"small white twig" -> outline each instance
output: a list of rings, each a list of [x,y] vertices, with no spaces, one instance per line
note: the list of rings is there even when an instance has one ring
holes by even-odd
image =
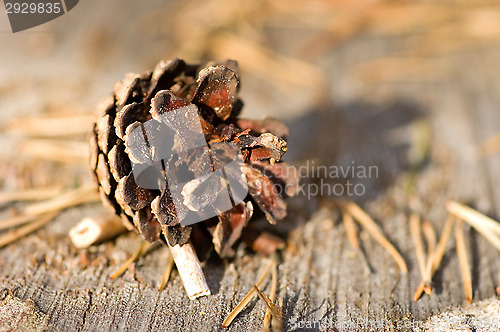
[[[208,286],[198,258],[190,242],[181,246],[179,245],[171,246],[169,245],[170,250],[180,276],[187,294],[190,299],[193,300],[199,297],[206,296],[211,294],[210,290]]]
[[[102,242],[115,237],[116,236],[128,230],[123,225],[120,219],[114,216],[101,215],[97,217],[87,217],[83,219],[69,231],[69,236],[73,244],[79,249],[86,248],[96,243]]]

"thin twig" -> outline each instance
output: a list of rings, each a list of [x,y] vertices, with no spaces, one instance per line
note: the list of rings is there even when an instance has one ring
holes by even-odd
[[[359,249],[360,247],[359,241],[355,224],[351,214],[347,213],[343,213],[343,219],[342,217],[343,222],[346,232],[348,240],[351,246],[356,249]]]
[[[425,290],[430,278],[426,273],[426,259],[424,250],[424,246],[421,234],[421,224],[420,217],[417,213],[412,213],[409,218],[410,232],[415,248],[416,255],[419,268],[422,277],[422,281],[417,288],[414,294],[414,302],[418,299]]]
[[[360,244],[355,223],[353,218],[351,214],[347,213],[343,213],[343,223],[345,227],[348,240],[351,246],[352,246],[362,263],[363,268],[366,274],[370,274],[372,271],[367,258]]]
[[[36,158],[64,163],[77,164],[81,164],[88,159],[88,144],[80,141],[67,141],[51,139],[25,139],[21,141],[19,148],[19,152],[32,157]]]
[[[186,292],[188,296],[191,300],[204,296],[207,296],[211,294],[210,290],[208,286],[197,255],[190,241],[182,245],[177,244],[173,246],[169,245],[170,251],[180,276]]]
[[[25,214],[32,215],[36,215],[49,212],[55,211],[59,211],[66,208],[80,204],[98,201],[99,197],[93,185],[86,185],[78,188],[74,190],[64,193],[52,199],[42,202],[31,205],[27,207],[24,211]]]
[[[417,288],[415,292],[413,298],[416,302],[421,296],[424,291],[428,294],[432,294],[432,290],[431,285],[432,279],[440,264],[445,252],[447,242],[449,238],[455,221],[455,217],[451,215],[448,215],[440,238],[435,250],[429,256],[427,260],[427,264],[425,269],[427,278],[424,277],[422,281]]]
[[[422,295],[425,290],[426,285],[426,281],[424,280],[423,279],[417,287],[416,291],[414,293],[413,297],[413,301],[417,301]]]
[[[464,221],[472,220],[480,226],[490,230],[500,236],[500,223],[493,219],[481,213],[480,212],[465,205],[452,200],[451,200],[446,203],[448,211]]]
[[[425,281],[425,265],[426,260],[425,256],[424,247],[421,235],[421,224],[419,214],[414,213],[409,216],[410,232],[415,248],[418,266],[421,274]]]
[[[58,212],[52,212],[47,214],[39,216],[37,220],[29,224],[16,229],[14,229],[4,234],[0,235],[0,248],[15,241],[19,239],[40,228],[49,222],[57,216]]]
[[[61,192],[61,187],[44,187],[42,188],[33,188],[7,192],[0,192],[0,204],[2,204],[14,201],[18,201],[39,200],[46,199],[54,196]]]
[[[255,294],[255,290],[253,287],[244,297],[240,303],[235,307],[222,323],[222,327],[228,327],[231,323],[252,299]],[[260,287],[263,282],[268,275],[273,263],[271,259],[255,285]]]
[[[482,156],[487,158],[492,156],[499,152],[500,152],[500,133],[499,133],[495,135],[482,142],[480,148]]]
[[[147,242],[143,241],[142,242],[140,246],[132,256],[114,273],[112,274],[110,278],[113,279],[123,274],[133,262],[137,260],[143,252],[145,252],[151,245],[152,244]]]
[[[269,295],[269,299],[274,302],[277,290],[277,262],[273,261],[271,273],[272,273],[272,280],[271,289]],[[271,321],[271,312],[269,308],[267,308],[266,311],[264,318],[263,325],[263,330],[268,332]]]
[[[95,121],[95,114],[71,114],[73,115],[53,116],[33,116],[17,118],[7,123],[5,127],[7,133],[19,134],[23,136],[51,137],[72,135],[79,134],[87,134],[89,128],[93,121]]]
[[[94,244],[102,242],[113,238],[127,231],[120,218],[115,215],[109,215],[107,214],[94,217],[85,217],[69,231],[69,236],[73,244],[78,248],[86,248]]]
[[[0,230],[8,229],[9,228],[19,226],[30,222],[37,218],[37,215],[28,215],[24,214],[5,219],[0,221]]]
[[[342,200],[340,203],[343,208],[345,209],[345,213],[348,213],[352,215],[354,219],[358,221],[367,231],[391,256],[398,266],[401,272],[406,273],[408,272],[407,266],[404,260],[400,254],[397,250],[385,237],[380,229],[370,216],[364,211],[356,204],[354,202]]]
[[[24,209],[23,213],[17,216],[5,219],[0,221],[0,229],[4,229],[24,224],[29,222],[38,216],[44,214],[51,212],[56,212],[66,208],[85,203],[97,201],[98,197],[94,189],[89,190],[89,188],[80,188],[75,191],[63,194],[50,200],[34,204],[29,206]]]
[[[455,226],[456,249],[459,261],[464,290],[467,301],[471,304],[473,293],[472,288],[471,273],[468,261],[467,253],[465,244],[463,228],[462,222],[460,219]]]
[[[497,296],[500,296],[500,270],[498,270],[497,276],[498,280],[497,278],[497,283],[496,292]]]
[[[426,281],[425,284],[424,290],[428,295],[432,295],[432,289],[431,285],[432,279],[432,266],[433,258],[436,248],[436,234],[434,229],[432,225],[428,220],[424,220],[422,224],[422,230],[424,235],[426,239],[427,247],[427,259],[425,269],[424,267],[423,280]]]
[[[433,226],[432,225],[428,220],[424,220],[422,223],[422,231],[426,240],[427,246],[427,263],[432,260],[432,256],[436,249],[437,241],[436,233]]]
[[[257,294],[261,300],[263,300],[266,305],[267,309],[270,310],[271,313],[277,324],[282,326],[283,318],[283,316],[281,312],[275,305],[271,299],[260,291],[257,285],[254,285],[253,289],[257,292]]]
[[[450,215],[446,219],[441,236],[439,240],[438,244],[434,253],[431,268],[431,276],[433,276],[440,264],[442,260],[446,248],[446,244],[451,234],[452,229],[455,222],[455,217]]]
[[[457,217],[462,220],[466,222],[482,235],[500,251],[500,224],[494,220],[469,207],[454,201],[448,201],[446,205],[449,212]]]

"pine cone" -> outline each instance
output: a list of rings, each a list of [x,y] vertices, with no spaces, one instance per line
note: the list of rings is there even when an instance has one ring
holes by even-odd
[[[102,201],[121,217],[126,228],[138,231],[149,243],[160,239],[172,245],[183,244],[190,240],[197,249],[213,246],[221,257],[233,255],[231,247],[240,237],[253,213],[253,202],[263,211],[268,221],[273,224],[286,216],[286,206],[283,198],[295,194],[297,187],[296,172],[291,172],[285,163],[279,162],[287,148],[285,140],[289,130],[275,119],[253,120],[237,118],[243,104],[237,96],[239,85],[237,62],[229,60],[204,67],[176,59],[160,62],[153,71],[143,74],[129,74],[115,85],[113,94],[100,102],[97,108],[98,119],[90,136],[91,168],[97,181]],[[217,192],[227,188],[216,176],[209,179],[203,171],[208,168],[213,171],[225,169],[224,176],[233,179],[233,195],[241,194],[239,199],[232,198],[232,209],[221,209]],[[212,208],[217,212],[200,222],[187,226],[182,222],[189,213],[202,218],[201,205]],[[172,185],[172,176],[187,178],[181,187]],[[168,148],[178,152],[174,157],[162,158]],[[201,136],[208,146],[192,145]],[[236,160],[242,160],[235,169],[227,166]],[[173,142],[167,133],[172,130],[176,134]],[[177,114],[176,118],[169,118],[172,114]]]

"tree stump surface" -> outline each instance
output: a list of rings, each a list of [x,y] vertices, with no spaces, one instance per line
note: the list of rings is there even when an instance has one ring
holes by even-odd
[[[449,197],[462,201],[495,218],[500,218],[500,153],[483,159],[478,149],[482,142],[500,131],[499,62],[500,48],[491,47],[473,48],[444,58],[446,70],[441,73],[425,72],[419,81],[386,82],[360,85],[354,74],[359,65],[387,54],[404,41],[387,38],[360,38],[351,39],[317,60],[329,80],[329,102],[320,108],[298,110],[292,117],[278,104],[286,98],[270,101],[250,101],[244,115],[259,117],[269,114],[285,121],[291,129],[288,160],[298,166],[306,164],[341,166],[356,165],[378,167],[378,178],[351,180],[364,185],[365,195],[349,197],[358,203],[377,221],[384,233],[401,253],[408,265],[408,275],[401,274],[393,260],[361,227],[359,237],[372,273],[367,273],[358,253],[349,246],[343,225],[329,195],[300,196],[289,200],[289,216],[272,230],[287,239],[287,248],[280,253],[277,297],[284,313],[286,330],[419,330],[428,319],[449,310],[462,317],[475,306],[466,304],[454,242],[450,239],[443,262],[435,277],[435,293],[413,302],[413,294],[421,279],[407,222],[410,209],[404,190],[422,132],[422,124],[432,132],[430,152],[423,166],[415,175],[414,194],[422,202],[416,211],[432,223],[440,236],[446,215],[444,204]],[[7,317],[12,324],[34,330],[75,331],[223,330],[221,322],[252,287],[267,264],[267,258],[250,252],[244,245],[239,245],[235,259],[224,261],[212,257],[203,266],[212,295],[193,301],[188,300],[175,268],[165,291],[157,291],[168,258],[166,248],[156,244],[121,276],[111,281],[110,276],[140,245],[138,237],[131,233],[85,250],[75,250],[66,234],[83,217],[99,214],[103,209],[98,203],[67,209],[46,227],[0,250],[0,319]],[[34,32],[13,37],[5,33],[0,36],[3,45],[11,45],[11,50],[3,54],[2,63],[12,63],[14,69],[5,68],[0,87],[2,121],[41,110],[45,102],[63,103],[80,97],[82,107],[90,109],[127,71],[139,71],[161,59],[167,46],[158,47],[153,37],[145,37],[138,45],[154,44],[152,54],[139,50],[132,55],[133,45],[123,34],[103,51],[113,52],[116,61],[107,60],[96,65],[87,63],[96,60],[92,53],[100,45],[86,29],[106,27],[109,34],[119,33],[111,24],[124,24],[122,19],[137,23],[134,6],[112,1],[92,16],[101,5],[87,0],[75,8],[71,19],[68,15]],[[475,304],[494,299],[500,265],[499,254],[491,244],[468,226],[464,226],[468,256],[471,267]],[[226,330],[261,330],[265,304],[256,297]],[[305,185],[326,183],[332,186],[347,179],[304,178]],[[31,46],[39,37],[52,45],[50,49],[28,54]],[[259,95],[259,87],[251,82],[247,86],[243,75],[243,98]],[[62,31],[74,26],[72,40]],[[117,10],[126,16],[112,15],[113,7],[128,7]],[[270,276],[263,288],[264,294],[270,290]],[[7,216],[9,206],[2,206],[1,217]],[[22,100],[23,90],[33,93]],[[76,172],[86,171],[83,166],[75,166]],[[64,59],[60,66],[49,65]],[[498,315],[489,317],[498,322]]]

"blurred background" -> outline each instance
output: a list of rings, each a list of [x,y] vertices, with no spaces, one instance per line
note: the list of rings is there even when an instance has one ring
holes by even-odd
[[[43,170],[47,160],[79,165],[85,158],[86,148],[82,138],[91,125],[93,108],[98,100],[110,92],[115,82],[129,72],[143,72],[152,69],[159,60],[177,57],[191,61],[204,61],[230,58],[238,60],[242,74],[242,98],[245,103],[243,116],[257,118],[269,115],[283,120],[292,126],[289,159],[307,159],[303,151],[319,151],[345,148],[350,142],[334,143],[340,139],[335,133],[342,131],[342,135],[359,136],[367,133],[362,124],[372,128],[372,136],[380,136],[379,125],[386,131],[415,120],[423,115],[441,111],[441,107],[455,107],[449,103],[462,103],[455,94],[463,95],[464,82],[470,82],[465,70],[476,77],[488,90],[493,103],[498,101],[498,48],[500,36],[500,7],[495,1],[400,1],[366,0],[353,2],[341,0],[205,1],[86,1],[80,2],[74,10],[51,22],[13,35],[5,15],[1,16],[0,33],[0,120],[3,168],[0,185],[5,189],[41,185],[54,180]],[[23,183],[15,174],[36,169]],[[495,134],[497,128],[484,128],[481,140]],[[322,133],[320,143],[308,140],[312,135]],[[370,120],[375,114],[391,110],[377,121]],[[55,145],[46,139],[63,138]],[[70,172],[79,172],[72,166]]]

